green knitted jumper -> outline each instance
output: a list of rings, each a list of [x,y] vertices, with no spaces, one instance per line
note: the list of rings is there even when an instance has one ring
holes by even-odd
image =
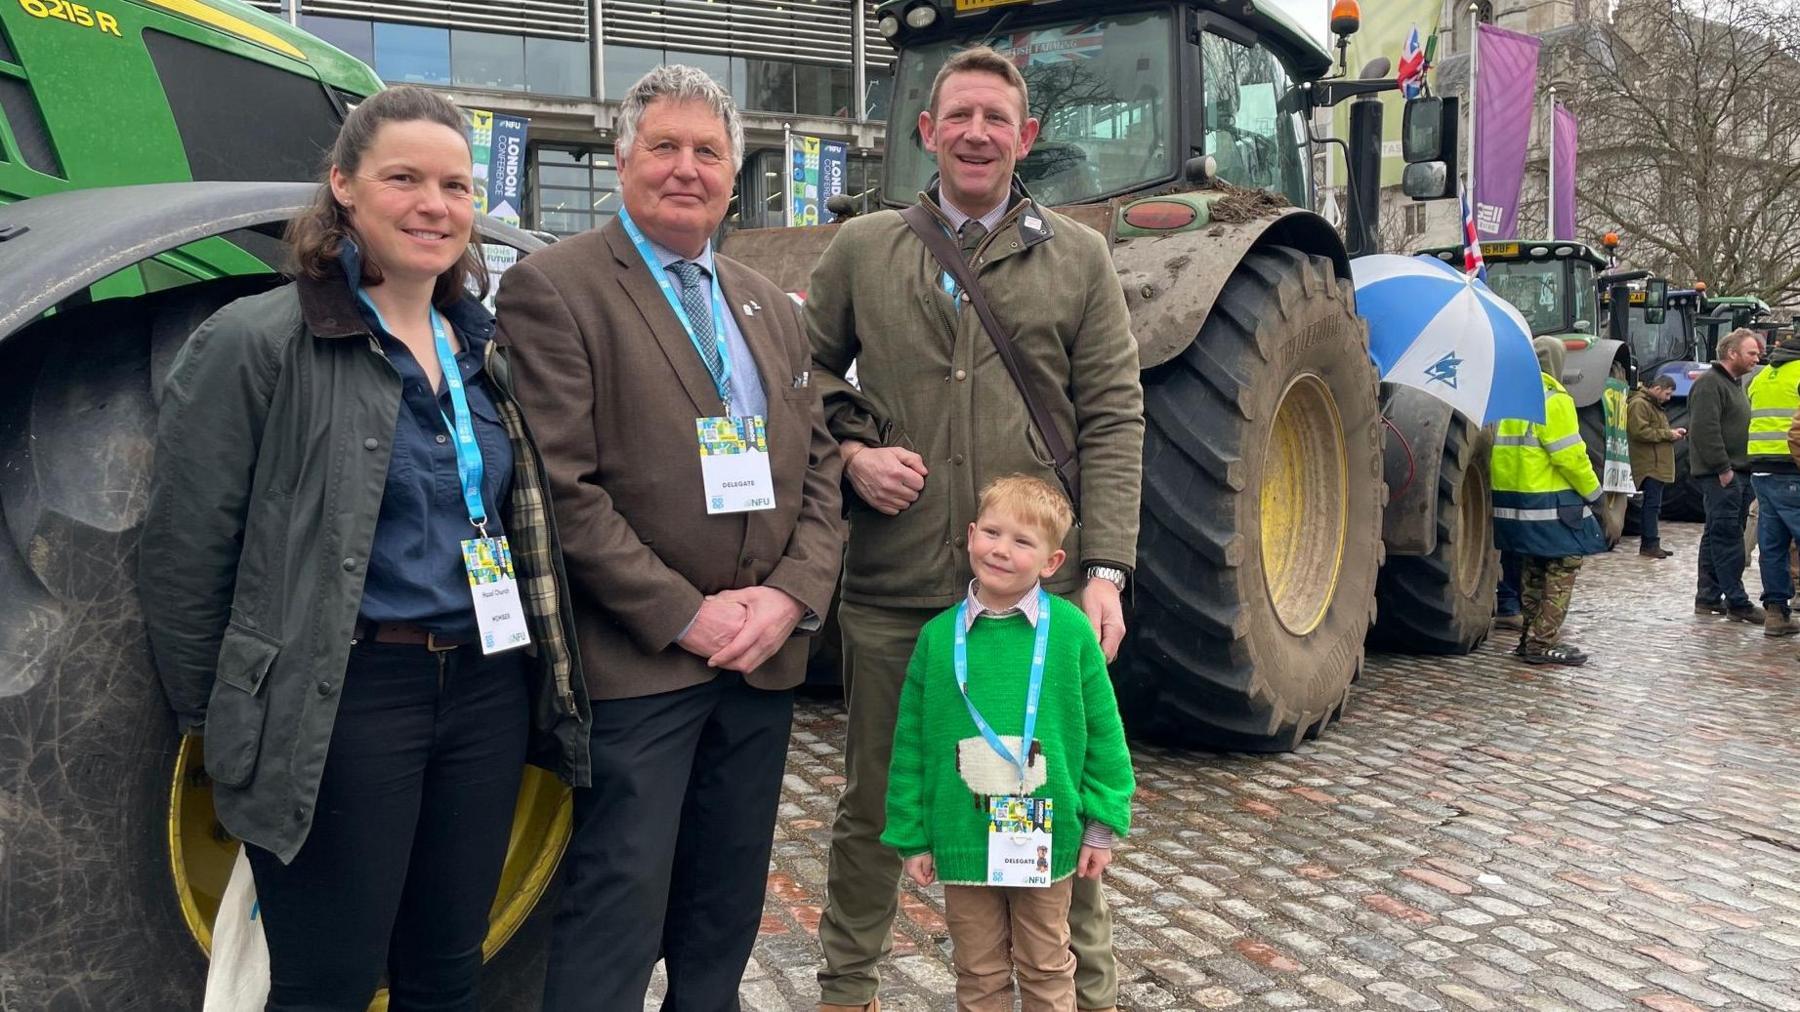
[[[999,761],[974,725],[955,680],[953,646],[957,608],[938,614],[923,628],[910,661],[897,718],[883,841],[906,857],[931,852],[939,879],[950,884],[983,885],[987,880],[988,822],[984,798],[972,791],[959,768],[958,743],[968,738],[979,744],[983,758]],[[1035,736],[1043,752],[1044,783],[1029,794],[1053,799],[1052,879],[1059,880],[1074,872],[1085,822],[1102,822],[1122,838],[1128,833],[1134,776],[1120,718],[1101,649],[1088,619],[1074,604],[1052,594],[1048,614],[1051,624]],[[967,635],[969,698],[999,736],[1021,735],[1036,630],[1021,613],[1002,618],[980,617]]]

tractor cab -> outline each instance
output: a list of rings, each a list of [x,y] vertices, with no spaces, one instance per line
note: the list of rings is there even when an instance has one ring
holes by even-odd
[[[1508,241],[1481,243],[1489,288],[1515,307],[1525,319],[1533,336],[1560,335],[1573,339],[1591,339],[1598,335],[1597,277],[1608,264],[1586,245],[1578,242]],[[1460,266],[1463,255],[1462,245],[1425,249],[1420,252]]]
[[[1756,296],[1714,296],[1703,293],[1696,322],[1698,345],[1703,353],[1697,357],[1702,362],[1710,361],[1715,355],[1718,340],[1737,328],[1746,327],[1763,331],[1766,339],[1779,325],[1770,319],[1770,308],[1766,302]]]
[[[1211,158],[1213,177],[1236,186],[1271,191],[1299,208],[1312,205],[1304,115],[1315,98],[1299,84],[1323,78],[1331,69],[1329,55],[1283,12],[1260,2],[1231,7],[1231,13],[1186,3],[1097,2],[1090,0],[888,0],[877,9],[877,28],[899,50],[883,192],[888,204],[909,204],[935,172],[935,157],[925,149],[917,124],[937,70],[954,51],[973,45],[989,45],[1016,64],[1030,86],[1030,114],[1041,122],[1041,135],[1016,170],[1040,203],[1063,206],[1170,188],[1192,189],[1202,156]]]
[[[1645,282],[1663,280],[1652,278],[1629,283],[1626,289],[1626,313],[1619,323],[1637,366],[1640,380],[1647,380],[1656,375],[1667,374],[1675,380],[1677,396],[1685,397],[1696,373],[1704,368],[1709,356],[1701,340],[1696,323],[1703,293],[1698,289],[1667,289],[1660,312],[1649,304],[1656,299]],[[1613,319],[1611,291],[1604,286],[1599,294],[1602,310],[1610,324]]]

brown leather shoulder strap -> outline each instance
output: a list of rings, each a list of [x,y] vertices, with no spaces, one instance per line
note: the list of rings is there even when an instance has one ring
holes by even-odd
[[[1078,519],[1081,514],[1079,464],[1069,442],[1026,380],[1010,335],[995,317],[975,274],[963,258],[962,251],[927,208],[920,202],[901,211],[901,217],[967,296],[1024,402],[1033,424],[1038,430],[1052,456],[1054,468]]]

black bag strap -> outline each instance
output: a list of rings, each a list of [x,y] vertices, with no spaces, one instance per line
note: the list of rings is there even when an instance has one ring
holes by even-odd
[[[901,217],[946,271],[951,274],[975,311],[1024,402],[1031,420],[1049,449],[1055,470],[1078,520],[1081,514],[1079,463],[1070,445],[1026,380],[1010,335],[997,320],[974,272],[964,260],[962,251],[923,202],[917,203],[901,211]]]

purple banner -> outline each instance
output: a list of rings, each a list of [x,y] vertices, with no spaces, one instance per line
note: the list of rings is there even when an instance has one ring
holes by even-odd
[[[1554,196],[1554,234],[1548,238],[1554,240],[1574,240],[1576,236],[1576,185],[1577,119],[1561,102],[1553,105],[1552,122],[1554,153],[1551,184]]]
[[[1538,38],[1482,23],[1479,27],[1476,91],[1476,149],[1474,167],[1475,215],[1481,239],[1508,239],[1517,237],[1517,210],[1535,104],[1534,95],[1540,44]]]

